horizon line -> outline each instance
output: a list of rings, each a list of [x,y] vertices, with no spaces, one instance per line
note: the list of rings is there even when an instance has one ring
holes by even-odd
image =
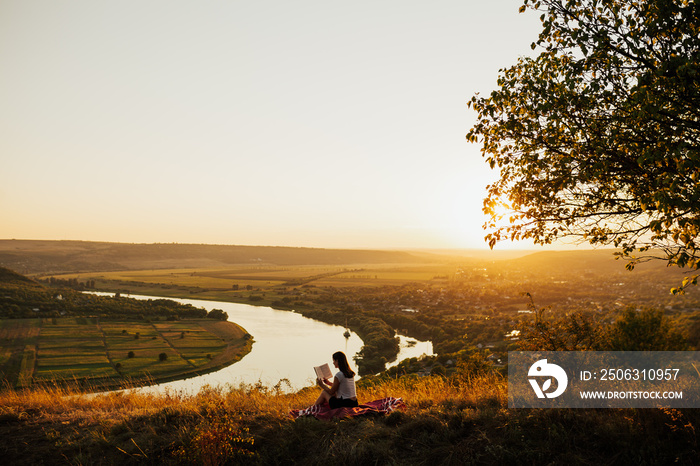
[[[559,246],[548,245],[544,246],[532,245],[528,247],[516,248],[509,247],[504,249],[481,247],[431,247],[425,246],[403,247],[337,247],[315,246],[302,246],[259,244],[193,242],[170,242],[118,241],[79,239],[48,239],[26,238],[0,238],[0,241],[53,242],[95,243],[141,245],[178,245],[248,247],[273,248],[306,249],[339,250],[366,251],[421,251],[466,252],[493,253],[541,252],[554,251],[562,252],[566,251],[589,250],[596,250],[601,249],[610,250],[617,249],[613,247],[595,247],[585,246],[581,247],[565,245]]]

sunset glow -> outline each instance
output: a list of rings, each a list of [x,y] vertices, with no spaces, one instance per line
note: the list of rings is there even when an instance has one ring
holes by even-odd
[[[453,1],[435,3],[363,2],[348,4],[321,2],[175,2],[7,1],[0,3],[0,125],[4,137],[0,138],[0,238],[90,240],[124,242],[176,242],[366,248],[485,247],[481,207],[485,186],[493,175],[481,157],[478,146],[466,142],[465,135],[473,119],[465,103],[475,92],[488,93],[495,85],[498,71],[528,52],[538,32],[539,19],[518,12],[519,1],[503,0],[495,2]]]

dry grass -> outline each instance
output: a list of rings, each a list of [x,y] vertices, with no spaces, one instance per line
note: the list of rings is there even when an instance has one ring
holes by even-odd
[[[204,387],[196,396],[173,393],[162,395],[143,393],[137,390],[99,394],[86,394],[68,388],[56,387],[28,390],[16,390],[8,387],[0,393],[0,429],[2,449],[8,456],[29,454],[21,445],[32,441],[33,446],[30,454],[45,458],[58,454],[67,456],[79,450],[85,461],[107,454],[114,456],[108,464],[158,457],[173,462],[201,459],[202,444],[193,454],[191,442],[204,439],[202,432],[220,431],[222,418],[235,427],[230,435],[245,441],[254,437],[243,433],[253,431],[266,443],[273,432],[291,428],[295,424],[287,413],[294,408],[302,408],[312,404],[318,395],[317,388],[308,388],[295,393],[285,393],[284,382],[274,387],[258,385],[235,387]],[[439,378],[405,378],[367,384],[358,388],[358,396],[365,401],[391,396],[403,397],[407,402],[406,416],[419,416],[431,410],[437,413],[450,408],[456,399],[464,406],[474,407],[483,402],[501,404],[505,402],[504,380],[501,376],[493,375],[472,379],[450,380]],[[36,432],[42,432],[40,441],[35,438]],[[262,456],[259,451],[250,460]]]
[[[306,464],[662,464],[696,464],[700,459],[695,428],[700,417],[694,410],[514,410],[506,408],[506,379],[497,373],[449,378],[434,377],[365,381],[358,384],[358,396],[362,402],[394,395],[405,398],[407,409],[384,416],[328,421],[303,418],[293,421],[287,412],[312,404],[319,392],[311,387],[295,393],[284,393],[283,386],[204,387],[196,396],[171,393],[162,395],[128,392],[88,395],[56,387],[39,390],[5,390],[0,393],[0,455],[11,464]]]

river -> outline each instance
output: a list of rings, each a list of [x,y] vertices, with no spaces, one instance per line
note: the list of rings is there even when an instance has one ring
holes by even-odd
[[[331,355],[336,351],[344,351],[352,367],[357,369],[352,358],[362,347],[362,340],[353,332],[346,340],[343,327],[307,318],[295,312],[276,310],[269,307],[214,301],[174,298],[165,298],[207,310],[220,309],[228,313],[229,320],[243,327],[254,339],[252,350],[239,361],[215,372],[187,379],[158,384],[139,390],[160,391],[166,389],[179,392],[196,393],[204,385],[217,386],[261,383],[271,387],[286,379],[281,385],[283,391],[297,390],[315,383],[314,367],[327,362],[333,368]],[[418,357],[424,354],[433,355],[432,342],[420,341],[398,334],[401,341],[399,354],[395,362],[388,364],[389,368],[406,358]],[[135,295],[121,295],[139,299],[164,299],[159,297]],[[95,293],[102,295],[113,295],[113,293]]]

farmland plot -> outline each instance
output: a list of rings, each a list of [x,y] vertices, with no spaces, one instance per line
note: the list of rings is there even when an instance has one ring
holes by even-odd
[[[36,381],[44,380],[112,376],[117,375],[107,356],[104,338],[96,318],[61,318],[46,321],[40,334],[37,355],[37,364],[35,376]]]
[[[75,381],[93,381],[98,383],[117,384],[130,380],[139,383],[144,380],[170,380],[202,370],[207,371],[233,363],[250,350],[250,342],[246,332],[234,323],[206,320],[192,320],[176,322],[102,321],[95,317],[65,317],[41,319],[0,319],[0,383],[13,387],[24,387],[32,384],[62,380]]]
[[[32,377],[35,369],[36,347],[42,323],[40,319],[10,319],[0,321],[0,377],[7,384],[11,386],[24,386]]]

